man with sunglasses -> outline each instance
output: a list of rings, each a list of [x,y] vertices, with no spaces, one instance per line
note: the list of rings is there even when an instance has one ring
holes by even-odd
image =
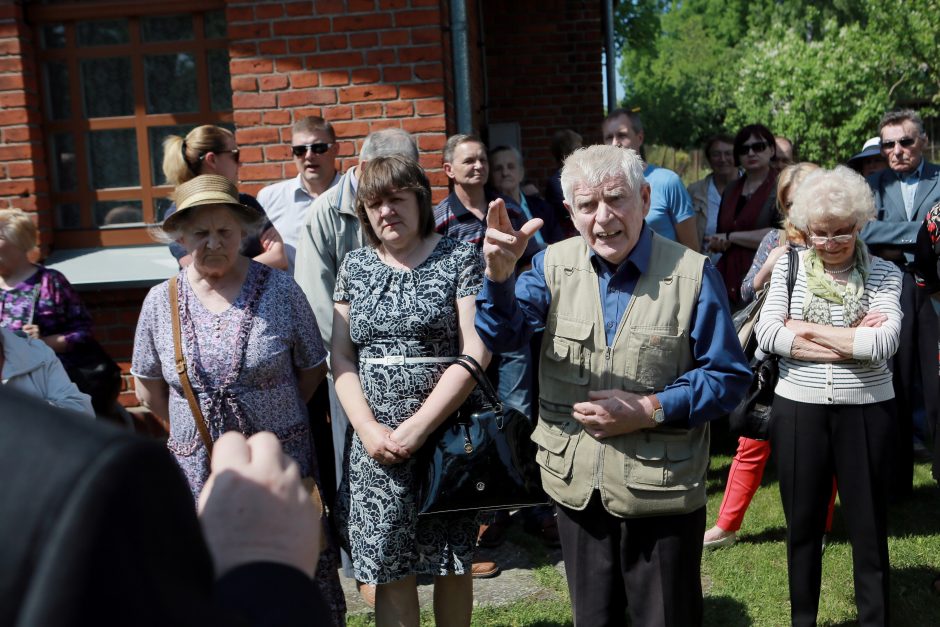
[[[297,177],[267,186],[259,192],[258,199],[283,239],[289,262],[289,270],[293,272],[298,241],[304,217],[316,198],[338,182],[340,176],[335,167],[338,145],[334,131],[330,123],[318,116],[310,116],[297,121],[292,127],[291,146],[292,157],[298,173]]]
[[[892,494],[909,495],[912,489],[913,461],[912,441],[916,447],[920,442],[914,435],[916,425],[921,434],[926,431],[924,424],[925,391],[936,390],[936,379],[925,376],[934,369],[923,368],[921,364],[936,360],[936,347],[930,348],[920,341],[922,337],[931,337],[929,327],[936,326],[936,315],[925,292],[919,288],[913,265],[918,232],[931,207],[940,201],[940,167],[927,161],[923,154],[928,142],[922,118],[910,108],[886,112],[879,123],[880,149],[889,167],[866,178],[873,191],[878,219],[867,224],[860,234],[874,254],[897,264],[904,272],[901,297],[902,319],[900,347],[894,358],[895,391],[898,401],[899,435],[892,481]]]
[[[940,200],[940,167],[925,160],[923,154],[928,142],[921,117],[913,110],[903,109],[886,113],[880,123],[881,152],[887,160],[889,168],[869,177],[868,181],[874,191],[878,218],[863,230],[862,237],[877,255],[905,266],[912,262],[917,233],[930,208]]]

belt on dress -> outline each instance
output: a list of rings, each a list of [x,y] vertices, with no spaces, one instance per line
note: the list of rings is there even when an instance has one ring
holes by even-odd
[[[400,355],[391,355],[379,358],[361,358],[360,361],[366,364],[373,364],[391,366],[396,365],[435,363],[448,363],[456,361],[456,357],[408,357]]]

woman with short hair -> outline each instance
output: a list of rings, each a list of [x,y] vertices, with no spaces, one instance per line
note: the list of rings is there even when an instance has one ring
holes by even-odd
[[[853,555],[856,601],[859,625],[885,625],[888,621],[889,568],[886,523],[890,443],[893,437],[894,391],[888,361],[898,348],[902,313],[900,307],[901,274],[895,265],[870,255],[858,232],[876,215],[870,187],[856,172],[842,167],[811,173],[796,191],[788,219],[811,247],[799,254],[792,298],[787,297],[788,256],[782,254],[773,271],[769,291],[755,330],[761,350],[779,355],[779,379],[775,389],[771,438],[777,457],[781,496],[787,523],[787,544],[792,624],[816,625],[821,577],[821,543],[833,473],[837,480]]]
[[[357,211],[368,246],[349,252],[341,264],[334,295],[332,366],[337,394],[354,430],[349,432],[344,472],[337,501],[337,516],[346,532],[357,581],[375,585],[376,625],[419,625],[416,575],[434,575],[434,613],[438,625],[469,625],[473,601],[471,564],[478,528],[475,514],[417,515],[416,493],[419,480],[415,456],[430,434],[462,404],[476,384],[467,371],[453,362],[460,353],[470,355],[485,367],[490,357],[474,328],[476,294],[482,288],[482,260],[475,246],[435,234],[430,185],[419,164],[397,156],[372,159],[360,178],[357,196]]]
[[[304,295],[289,274],[256,262],[238,253],[243,238],[257,231],[263,218],[253,209],[240,203],[235,185],[223,175],[200,175],[176,188],[175,197],[179,209],[162,224],[163,237],[180,243],[193,261],[174,277],[152,288],[145,299],[136,331],[131,370],[139,402],[170,423],[167,445],[187,478],[195,500],[199,495],[211,470],[209,444],[231,429],[248,436],[264,430],[275,433],[287,454],[297,463],[301,477],[318,477],[305,404],[326,374],[325,354],[316,320]],[[344,624],[345,604],[337,574],[336,547],[321,554],[316,580],[332,609],[331,624]],[[193,415],[176,364],[173,316],[178,317],[181,349],[193,396],[201,416]],[[176,306],[173,310],[170,289],[175,289]]]

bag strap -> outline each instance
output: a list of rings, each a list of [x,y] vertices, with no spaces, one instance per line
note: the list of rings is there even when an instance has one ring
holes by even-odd
[[[792,295],[796,282],[799,263],[799,257],[798,253],[794,248],[790,247],[788,250],[788,272],[787,276],[788,302],[792,299]]]
[[[487,398],[491,405],[501,414],[502,408],[502,404],[495,390],[478,362],[470,355],[463,354],[458,356],[455,362],[467,370],[475,380],[478,386]]]
[[[192,388],[188,375],[182,344],[178,296],[178,275],[171,278],[169,282],[169,295],[171,314],[174,348],[175,364],[180,383],[190,407],[197,429],[210,457],[212,453],[213,443],[207,428],[201,408]]]

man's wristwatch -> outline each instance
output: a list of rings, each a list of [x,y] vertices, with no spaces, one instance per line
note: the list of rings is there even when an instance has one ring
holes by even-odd
[[[664,424],[665,419],[664,411],[658,398],[655,394],[649,396],[654,408],[653,413],[651,417],[657,426]]]

